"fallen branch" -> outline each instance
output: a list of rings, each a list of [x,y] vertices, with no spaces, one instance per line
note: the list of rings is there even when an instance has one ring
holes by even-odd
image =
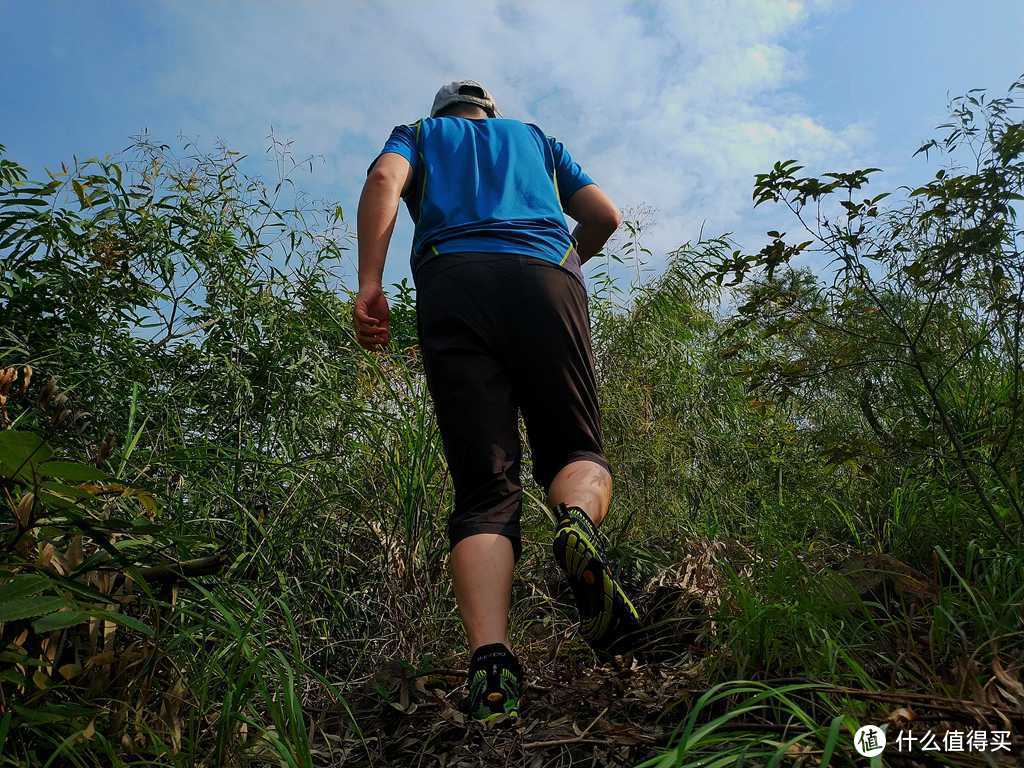
[[[591,723],[578,736],[561,739],[531,742],[523,745],[523,749],[531,749],[585,742],[598,743],[605,743],[606,740],[588,739],[586,737],[595,724],[607,713],[609,707],[605,707]]]
[[[227,553],[222,551],[213,555],[180,562],[163,564],[139,569],[138,574],[148,582],[170,583],[181,579],[216,574],[228,564],[229,559]]]
[[[609,743],[609,739],[588,738],[581,736],[566,738],[532,742],[523,745],[523,749],[535,749],[582,743],[605,744]]]
[[[890,703],[914,703],[920,707],[952,712],[975,714],[974,710],[986,710],[1002,716],[1006,715],[1001,709],[994,705],[966,699],[956,699],[928,694],[905,692],[876,692],[853,688],[834,686],[823,686],[822,690],[843,694],[856,698],[873,699]]]

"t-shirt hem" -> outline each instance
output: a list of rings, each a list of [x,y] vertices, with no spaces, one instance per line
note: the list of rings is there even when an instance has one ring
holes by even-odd
[[[374,159],[368,167],[366,173],[369,175],[377,161],[385,154],[391,153],[399,155],[405,159],[415,168],[416,162],[415,153],[406,150],[404,147],[390,147],[381,151]]]
[[[569,201],[576,192],[577,192],[584,187],[597,184],[593,180],[586,176],[582,176],[577,180],[580,181],[576,186],[567,188],[563,196],[562,202],[563,204]]]

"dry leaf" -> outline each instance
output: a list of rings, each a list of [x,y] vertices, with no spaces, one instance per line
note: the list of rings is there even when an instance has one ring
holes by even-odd
[[[179,677],[172,689],[164,693],[161,711],[161,718],[169,730],[172,749],[173,753],[177,754],[181,747],[182,719],[180,713],[184,695],[186,690],[183,678]]]
[[[102,633],[104,641],[104,648],[108,648],[112,646],[117,629],[117,625],[115,622],[108,620],[102,620]],[[108,606],[108,608],[113,608],[113,606]]]
[[[82,541],[82,535],[78,534],[73,536],[65,553],[65,562],[70,570],[74,570],[83,562]]]
[[[24,528],[28,526],[31,518],[31,512],[34,501],[34,494],[30,492],[22,496],[15,510],[15,513],[20,527]]]
[[[82,669],[81,665],[76,663],[68,663],[60,667],[58,671],[61,676],[67,681],[70,681],[80,673]]]
[[[1024,712],[1024,687],[1019,676],[1020,667],[1013,666],[1009,669],[1004,668],[999,659],[995,658],[992,665],[993,671],[1003,694],[1008,700],[1015,704],[1020,711]]]
[[[23,374],[23,378],[20,390],[20,394],[23,395],[26,393],[31,381],[33,373],[33,369],[30,365],[25,365],[22,370]]]
[[[900,725],[912,722],[916,719],[916,715],[910,707],[899,707],[891,712],[888,716],[887,720],[894,725]]]

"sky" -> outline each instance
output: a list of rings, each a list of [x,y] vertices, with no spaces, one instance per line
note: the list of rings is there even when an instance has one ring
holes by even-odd
[[[778,211],[751,210],[752,177],[780,159],[796,158],[812,173],[872,166],[886,169],[877,191],[928,179],[936,169],[914,152],[945,117],[947,100],[977,86],[999,95],[1024,71],[1024,2],[1017,0],[675,0],[663,2],[547,2],[483,0],[363,2],[164,2],[0,0],[6,64],[0,83],[0,145],[37,176],[71,158],[118,153],[141,131],[169,144],[181,135],[207,148],[222,141],[249,156],[247,171],[274,176],[266,151],[269,133],[290,141],[296,157],[315,156],[314,169],[295,178],[302,190],[339,203],[353,223],[365,170],[395,125],[425,117],[438,86],[455,79],[478,79],[495,95],[503,115],[535,123],[565,143],[579,163],[626,212],[653,209],[644,238],[657,270],[667,252],[698,235],[730,232],[745,248],[760,248],[766,230],[779,227]],[[387,281],[407,277],[412,228],[403,209],[390,251]]]

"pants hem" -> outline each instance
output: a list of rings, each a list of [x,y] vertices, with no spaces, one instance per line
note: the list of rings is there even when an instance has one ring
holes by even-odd
[[[550,491],[550,486],[557,474],[570,464],[580,461],[585,460],[593,462],[601,466],[611,474],[611,467],[604,455],[598,452],[586,450],[581,450],[572,452],[567,456],[564,462],[553,471],[542,477],[535,474],[535,479],[540,486],[544,489],[546,493]]]
[[[513,548],[515,562],[520,559],[522,551],[521,533],[519,525],[511,525],[500,522],[468,522],[449,528],[449,547],[452,551],[458,543],[464,539],[477,534],[494,533],[502,535],[509,539]]]

